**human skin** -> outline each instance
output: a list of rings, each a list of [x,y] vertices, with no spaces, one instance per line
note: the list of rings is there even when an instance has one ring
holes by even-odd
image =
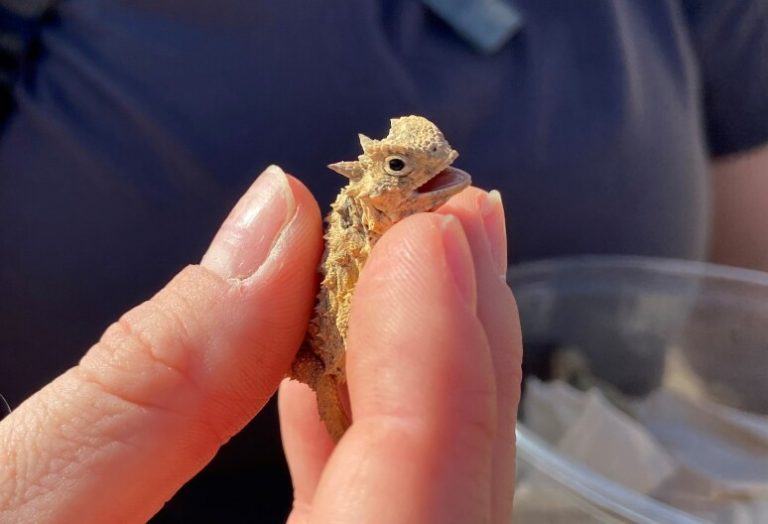
[[[0,522],[145,522],[181,487],[207,464],[223,444],[254,416],[277,390],[304,335],[316,290],[315,272],[322,248],[320,211],[304,185],[272,166],[254,183],[225,222],[199,265],[186,267],[158,294],[119,318],[76,365],[27,400],[0,423]],[[519,395],[521,344],[515,302],[501,275],[506,264],[501,201],[471,187],[436,213],[413,215],[392,228],[374,249],[358,285],[351,310],[348,372],[353,425],[335,449],[318,418],[313,394],[301,384],[283,381],[280,396],[281,425],[296,496],[290,522],[501,522],[507,520],[514,488],[514,424]]]
[[[718,263],[768,271],[768,188],[768,144],[716,160],[712,165],[714,219],[711,260]]]

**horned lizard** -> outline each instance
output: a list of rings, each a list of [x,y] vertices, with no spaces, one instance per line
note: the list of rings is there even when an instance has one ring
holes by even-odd
[[[361,134],[359,138],[363,153],[356,161],[344,161],[327,166],[350,181],[338,195],[327,218],[326,247],[319,270],[322,280],[313,317],[310,322],[306,338],[292,365],[291,377],[307,384],[317,393],[319,413],[333,439],[337,442],[351,423],[341,397],[346,384],[345,367],[345,349],[351,298],[360,273],[374,245],[389,228],[403,218],[414,213],[433,210],[470,184],[470,175],[449,165],[459,156],[448,143],[439,129],[431,121],[419,116],[407,116],[391,120],[389,134],[382,140],[371,139]]]

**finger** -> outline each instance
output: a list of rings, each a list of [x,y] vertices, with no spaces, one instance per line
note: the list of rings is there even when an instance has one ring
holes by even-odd
[[[358,283],[353,300],[348,337],[347,370],[354,422],[337,446],[326,467],[314,499],[313,517],[319,522],[399,522],[487,522],[490,516],[490,475],[491,445],[495,429],[495,390],[488,343],[476,313],[475,277],[469,246],[457,218],[422,213],[406,219],[393,227],[374,248]]]
[[[199,266],[188,267],[152,299],[129,312],[106,331],[101,339],[76,366],[25,402],[0,424],[0,521],[33,522],[45,515],[62,522],[146,521],[184,483],[211,459],[219,447],[259,410],[276,389],[302,339],[314,298],[314,275],[321,248],[321,221],[316,203],[305,187],[273,166],[258,178],[225,222]]]
[[[478,316],[487,334],[490,345],[496,384],[498,423],[493,452],[492,523],[510,522],[515,481],[515,429],[518,405],[520,398],[522,343],[518,313],[513,295],[506,283],[506,242],[504,212],[498,192],[487,193],[473,186],[454,197],[438,211],[454,215],[460,220],[469,240],[476,270],[478,291]]]
[[[334,448],[334,444],[325,426],[319,416],[316,395],[309,387],[296,381],[284,380],[279,389],[278,404],[283,445],[293,484],[294,498],[294,505],[289,522],[306,522],[316,488],[324,468]]]

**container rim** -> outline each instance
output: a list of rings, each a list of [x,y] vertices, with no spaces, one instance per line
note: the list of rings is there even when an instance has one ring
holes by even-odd
[[[582,270],[606,270],[615,269],[649,273],[659,275],[726,280],[768,287],[768,272],[718,264],[708,262],[673,258],[651,257],[632,255],[577,255],[542,259],[508,266],[507,281],[511,284],[524,282],[543,275],[554,274],[565,271]]]

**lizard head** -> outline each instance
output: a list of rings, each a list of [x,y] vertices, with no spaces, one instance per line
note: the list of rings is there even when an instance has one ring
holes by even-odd
[[[348,177],[361,198],[367,199],[378,210],[391,215],[408,214],[435,209],[469,185],[471,180],[467,172],[449,166],[459,155],[448,143],[439,129],[427,119],[416,115],[392,119],[389,134],[383,140],[374,140],[360,134],[360,141],[363,151],[356,161],[331,164],[329,168]]]

